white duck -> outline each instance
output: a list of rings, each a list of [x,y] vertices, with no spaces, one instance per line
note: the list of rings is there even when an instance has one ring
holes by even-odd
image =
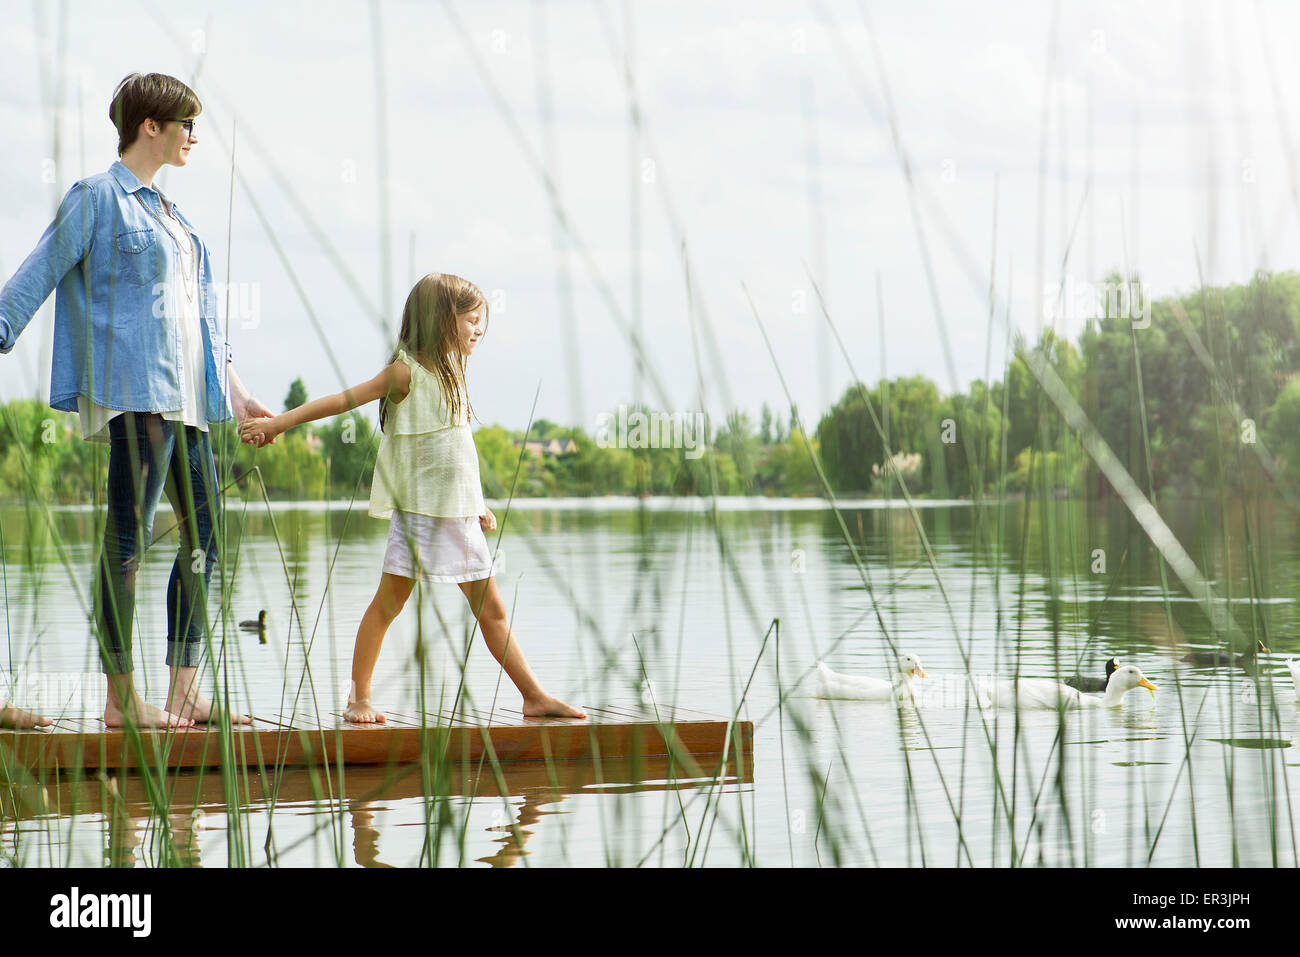
[[[1300,666],[1292,659],[1287,659],[1285,663],[1287,668],[1291,675],[1297,703],[1300,703]]]
[[[898,659],[897,669],[891,681],[865,676],[851,676],[834,672],[822,662],[818,662],[817,690],[816,697],[827,698],[865,700],[910,700],[912,691],[912,681],[914,677],[927,677],[918,658],[911,654],[901,654]]]
[[[1105,694],[1100,696],[1086,694],[1053,679],[1033,678],[1016,679],[984,676],[976,679],[976,686],[994,707],[1029,709],[1042,708],[1074,708],[1119,707],[1127,693],[1135,688],[1142,687],[1154,692],[1158,687],[1150,682],[1136,666],[1128,665],[1116,669],[1110,677]]]

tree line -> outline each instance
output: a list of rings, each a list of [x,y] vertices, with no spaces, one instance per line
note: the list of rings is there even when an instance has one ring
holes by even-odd
[[[916,495],[957,499],[989,493],[1105,496],[1109,488],[1036,380],[1026,349],[1032,349],[1051,366],[1117,456],[1146,491],[1184,493],[1294,481],[1300,469],[1300,273],[1260,273],[1245,284],[1210,288],[1150,303],[1150,315],[1134,320],[1112,300],[1073,343],[1049,330],[1013,355],[1000,382],[973,381],[965,393],[945,395],[924,375],[852,384],[806,437],[795,407],[781,414],[764,403],[757,423],[743,410],[732,411],[717,427],[705,418],[701,448],[641,447],[542,419],[525,434],[499,425],[479,426],[474,434],[487,496],[698,495],[820,495],[824,478],[835,494],[898,495],[900,484]],[[366,417],[354,411],[325,423],[300,426],[261,450],[240,443],[233,423],[213,425],[210,436],[220,473],[249,495],[255,465],[271,497],[303,499],[366,497],[380,434]],[[14,400],[0,408],[0,496],[72,503],[95,501],[106,484],[108,447],[81,441],[77,418],[34,400]],[[573,446],[558,454],[520,450],[524,439]],[[308,400],[301,379],[286,394],[285,409]]]

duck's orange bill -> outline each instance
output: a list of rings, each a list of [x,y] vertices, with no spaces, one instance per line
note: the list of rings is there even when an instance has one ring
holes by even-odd
[[[920,677],[925,678],[927,676],[923,669],[917,668],[913,668],[913,674]]]
[[[1138,685],[1151,691],[1157,691],[1158,687],[1143,676]]]

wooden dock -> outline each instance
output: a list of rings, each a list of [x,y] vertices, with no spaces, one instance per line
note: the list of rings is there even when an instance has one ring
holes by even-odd
[[[657,711],[638,706],[587,707],[588,719],[532,718],[505,707],[489,713],[463,709],[456,714],[388,712],[386,724],[360,725],[344,722],[340,713],[254,715],[254,725],[233,728],[229,750],[223,757],[222,734],[205,726],[176,730],[145,730],[135,733],[107,728],[101,719],[69,718],[57,720],[54,730],[0,730],[0,765],[12,763],[31,772],[49,771],[212,768],[231,765],[259,771],[293,767],[401,765],[422,761],[458,763],[527,762],[663,759],[676,767],[677,778],[716,774],[719,764],[739,763],[742,775],[752,756],[753,724],[680,708],[660,706]]]

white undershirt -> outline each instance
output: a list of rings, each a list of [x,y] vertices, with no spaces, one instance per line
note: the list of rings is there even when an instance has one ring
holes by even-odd
[[[185,227],[169,215],[162,218],[180,249],[180,277],[194,276],[189,296],[180,284],[169,284],[165,293],[169,298],[165,314],[178,317],[181,331],[185,386],[182,393],[183,406],[180,410],[160,411],[164,419],[195,427],[208,432],[206,416],[206,360],[198,304],[198,280],[195,259],[197,251]],[[108,422],[123,411],[102,406],[82,394],[77,399],[83,435],[86,440],[103,443],[109,443]]]

